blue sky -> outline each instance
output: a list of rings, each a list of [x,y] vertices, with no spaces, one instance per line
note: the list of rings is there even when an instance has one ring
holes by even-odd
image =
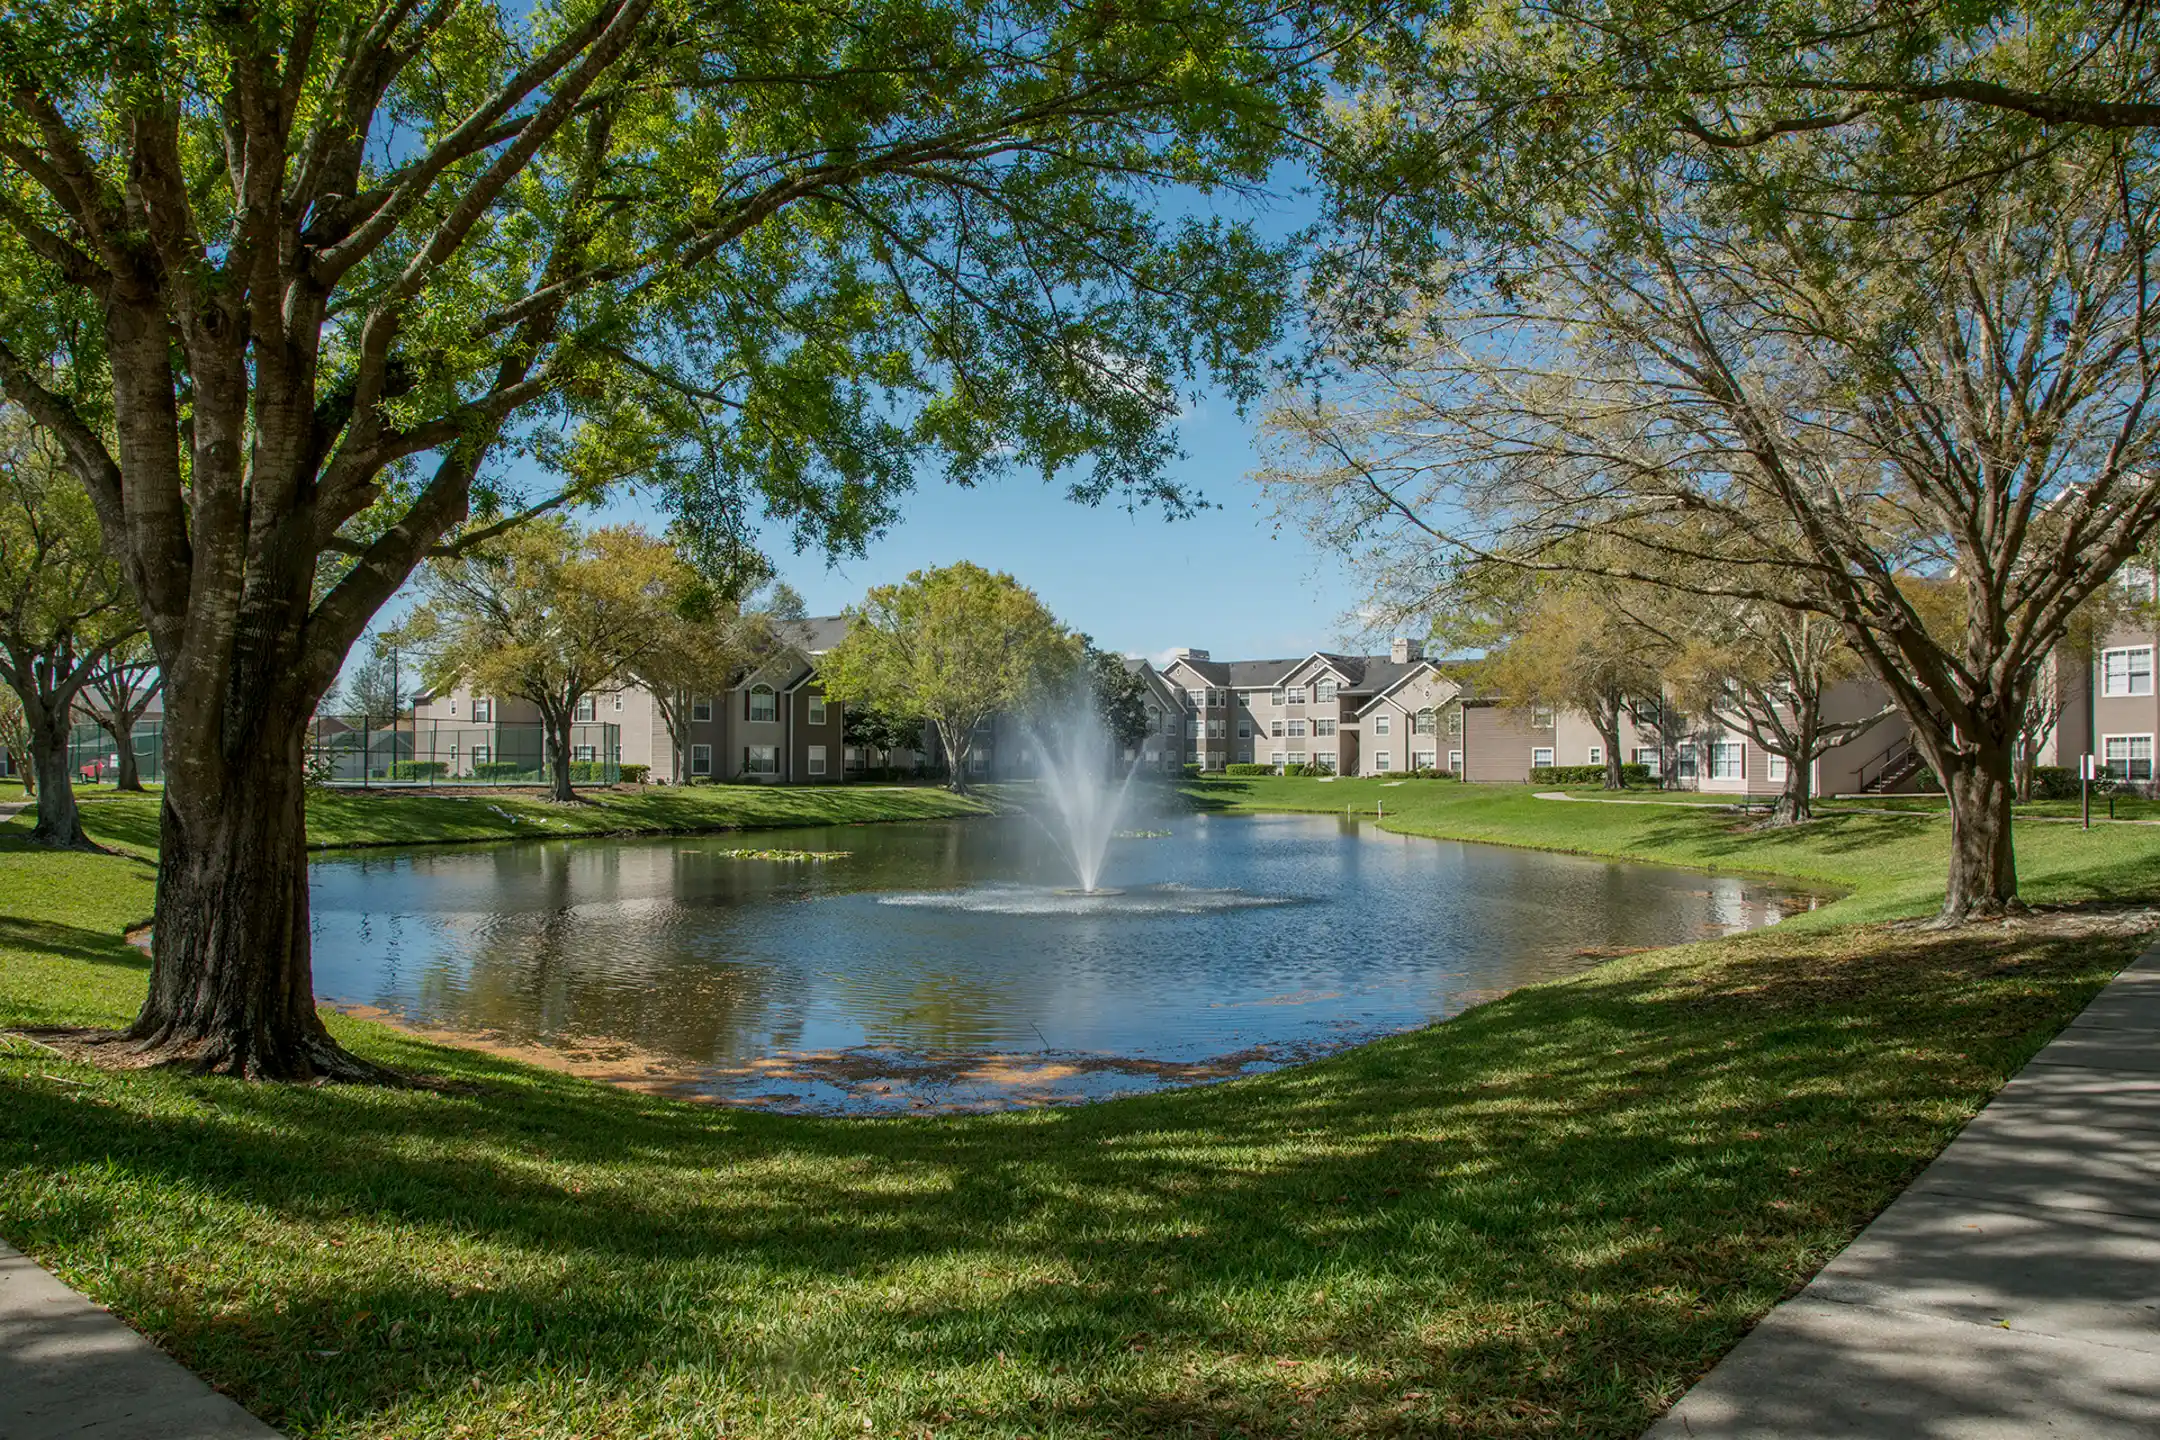
[[[1036,477],[1017,475],[971,490],[932,480],[903,501],[902,519],[858,557],[830,566],[820,551],[795,556],[783,534],[772,532],[766,548],[783,578],[801,592],[811,614],[832,614],[858,601],[870,586],[901,580],[912,570],[966,560],[1009,573],[1036,591],[1058,617],[1108,649],[1154,657],[1175,646],[1193,645],[1230,659],[1291,655],[1339,645],[1361,593],[1342,563],[1319,551],[1291,526],[1277,530],[1271,505],[1251,479],[1253,423],[1225,400],[1210,399],[1190,409],[1179,425],[1187,457],[1176,473],[1212,506],[1189,519],[1166,520],[1158,508],[1082,507]],[[590,521],[637,521],[659,531],[668,518],[656,498],[624,497],[589,517]]]

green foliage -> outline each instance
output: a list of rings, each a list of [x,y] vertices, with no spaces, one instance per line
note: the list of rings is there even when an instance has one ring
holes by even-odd
[[[1231,763],[1226,768],[1225,773],[1231,776],[1247,776],[1270,775],[1275,773],[1276,767],[1270,764],[1260,763]]]
[[[471,766],[472,777],[476,782],[495,783],[538,780],[540,773],[538,768],[513,761],[489,761],[476,763]]]
[[[903,583],[872,588],[861,607],[850,610],[847,636],[821,659],[820,675],[827,697],[851,707],[860,704],[896,715],[923,715],[935,724],[955,776],[963,775],[976,728],[996,714],[1018,712],[1072,681],[1083,660],[1082,640],[1064,629],[1038,598],[1011,576],[964,562],[913,573]]]
[[[1145,684],[1137,670],[1129,667],[1121,655],[1099,649],[1083,636],[1084,664],[1093,701],[1106,730],[1120,752],[1139,747],[1149,732],[1149,718],[1144,704]]]
[[[623,784],[642,785],[648,781],[652,768],[649,764],[635,763],[627,763],[619,766],[619,778]]]
[[[394,780],[437,780],[445,778],[449,771],[448,763],[444,761],[397,760],[389,765],[387,778]]]
[[[1603,765],[1582,765],[1578,766],[1536,766],[1529,772],[1532,784],[1571,787],[1602,786],[1607,778],[1607,768]],[[1654,778],[1646,764],[1624,763],[1619,767],[1623,786],[1647,786],[1654,784]]]
[[[918,714],[908,714],[866,703],[852,703],[845,707],[843,719],[843,737],[847,744],[883,752],[898,750],[919,751],[923,745],[926,720]]]

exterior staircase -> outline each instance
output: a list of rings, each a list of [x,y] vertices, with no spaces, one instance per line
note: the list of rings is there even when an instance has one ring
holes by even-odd
[[[1890,793],[1926,766],[1925,760],[1908,736],[1860,768],[1861,793],[1872,794]]]

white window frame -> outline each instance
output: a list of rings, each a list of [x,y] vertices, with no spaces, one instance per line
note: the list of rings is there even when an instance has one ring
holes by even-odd
[[[469,764],[474,767],[490,763],[491,757],[491,746],[484,744],[476,744],[471,747],[469,758]]]
[[[1653,778],[1660,777],[1662,770],[1662,754],[1660,748],[1655,746],[1638,746],[1633,749],[1634,758],[1633,763],[1644,766]]]
[[[1556,729],[1557,715],[1556,709],[1552,706],[1533,703],[1530,707],[1529,727],[1533,728]]]
[[[823,745],[811,745],[807,747],[806,764],[806,774],[813,776],[822,776],[827,774],[827,747]]]
[[[1271,758],[1270,762],[1273,767],[1279,770],[1285,766],[1286,760],[1285,752],[1277,751],[1271,753]]]
[[[1287,690],[1287,704],[1301,706],[1306,704],[1304,686],[1289,686]]]
[[[1252,724],[1248,717],[1240,716],[1237,727],[1237,738],[1243,740],[1252,738]]]
[[[613,710],[620,714],[625,709],[625,696],[620,690],[612,694]]]
[[[1308,752],[1304,751],[1293,750],[1288,753],[1288,764],[1292,766],[1302,766],[1308,763]]]
[[[1329,703],[1337,700],[1338,688],[1337,682],[1332,679],[1321,679],[1316,682],[1314,688],[1314,699],[1316,703]]]
[[[1314,736],[1319,737],[1326,737],[1338,735],[1338,720],[1330,718],[1321,718],[1314,721]]]
[[[1278,708],[1284,706],[1287,702],[1286,698],[1287,692],[1284,687],[1277,687],[1272,690],[1271,701],[1272,705]]]
[[[1413,716],[1412,735],[1436,735],[1435,713],[1431,708],[1417,710]]]
[[[777,776],[779,772],[779,747],[775,745],[745,746],[744,774]],[[767,762],[771,768],[762,768]]]
[[[593,763],[597,761],[597,747],[592,745],[573,745],[572,750],[572,757],[573,763]]]
[[[1789,778],[1789,763],[1787,757],[1773,752],[1765,752],[1765,780],[1773,782],[1783,783]]]
[[[691,701],[691,720],[695,723],[709,723],[713,717],[713,702],[711,696],[696,696]]]
[[[1450,750],[1448,754],[1449,760],[1448,768],[1449,772],[1459,777],[1463,772],[1463,750]],[[1437,768],[1430,763],[1434,757],[1429,755],[1422,758],[1427,762],[1423,768]]]
[[[712,745],[705,743],[695,743],[690,748],[690,774],[697,776],[710,776],[712,772]]]
[[[1332,773],[1336,771],[1338,766],[1339,752],[1314,752],[1313,763]]]
[[[1714,780],[1737,780],[1745,782],[1747,778],[1747,748],[1744,742],[1719,740],[1711,743],[1707,778]]]
[[[458,713],[458,700],[454,694],[448,698],[448,714],[454,718]]]
[[[1385,736],[1390,734],[1391,718],[1385,711],[1374,714],[1373,721],[1373,735],[1378,736]]]
[[[1700,779],[1702,759],[1696,744],[1691,741],[1679,744],[1676,748],[1676,775],[1680,780]]]
[[[1555,747],[1533,747],[1531,763],[1533,769],[1541,767],[1549,768],[1555,766]]]
[[[778,696],[773,686],[758,684],[750,687],[746,697],[746,716],[749,721],[755,723],[778,723]],[[760,695],[770,702],[771,714],[761,716],[758,712],[758,703]]]
[[[1375,773],[1385,773],[1390,771],[1392,767],[1392,756],[1384,750],[1374,752],[1372,759]]]
[[[1593,744],[1588,746],[1586,752],[1586,765],[1604,765],[1604,755],[1602,745]]]
[[[1242,764],[1253,764],[1253,751],[1249,747],[1239,749],[1237,763]]]
[[[2110,648],[2102,651],[2100,664],[2103,698],[2150,697],[2154,692],[2154,650],[2151,645]],[[2123,660],[2120,676],[2115,672],[2114,663],[2118,656]],[[2138,663],[2142,658],[2142,668]]]
[[[2154,736],[2148,732],[2105,735],[2101,738],[2102,769],[2110,776],[2133,783],[2150,783],[2154,777]],[[2118,742],[2122,743],[2121,772],[2117,770],[2118,761],[2111,752]],[[2141,757],[2134,753],[2138,742],[2142,742],[2145,754]],[[2137,771],[2142,764],[2143,774]]]
[[[1307,721],[1301,718],[1293,718],[1288,723],[1288,738],[1304,738],[1307,734]]]
[[[1437,751],[1415,751],[1412,755],[1412,769],[1429,770],[1437,768]]]
[[[597,716],[597,697],[589,692],[578,699],[573,711],[573,722],[586,724],[595,723]]]
[[[806,723],[821,726],[827,723],[827,702],[822,694],[814,693],[806,697]]]
[[[475,724],[492,724],[492,697],[474,697],[471,718]]]

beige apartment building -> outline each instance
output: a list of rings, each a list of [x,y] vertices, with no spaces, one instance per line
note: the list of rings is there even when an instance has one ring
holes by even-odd
[[[1460,692],[1424,657],[1418,641],[1397,639],[1386,657],[1315,652],[1303,657],[1216,662],[1205,649],[1178,649],[1161,671],[1163,680],[1184,694],[1185,762],[1218,772],[1230,764],[1315,765],[1346,775],[1437,768],[1438,712]]]

